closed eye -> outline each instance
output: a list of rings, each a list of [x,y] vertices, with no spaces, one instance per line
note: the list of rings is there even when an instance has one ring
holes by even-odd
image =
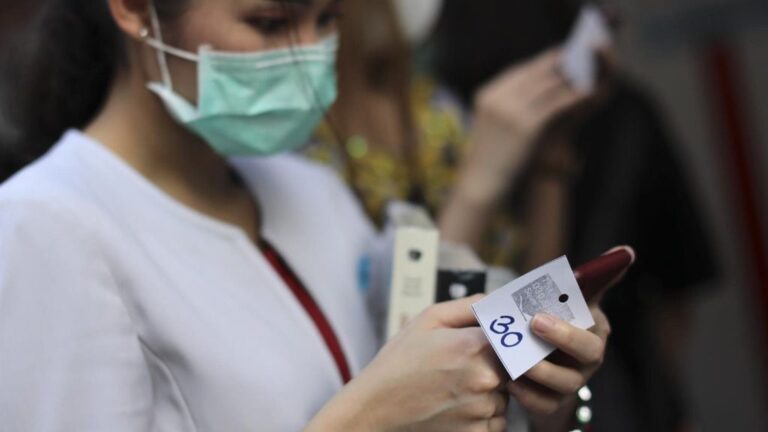
[[[273,35],[285,32],[295,26],[295,21],[292,17],[282,16],[262,16],[258,17],[253,17],[248,19],[247,22],[253,27],[265,35]]]

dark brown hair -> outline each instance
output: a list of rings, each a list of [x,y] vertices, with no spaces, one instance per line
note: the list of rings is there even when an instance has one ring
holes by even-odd
[[[433,49],[433,68],[438,77],[462,98],[465,103],[470,104],[477,89],[507,67],[531,57],[563,41],[568,34],[583,1],[579,0],[531,0],[527,1],[499,0],[468,1],[464,0],[446,0],[432,41]]]
[[[419,138],[411,103],[411,53],[409,45],[398,24],[396,11],[392,2],[377,0],[346,0],[344,7],[344,16],[339,29],[341,40],[338,62],[339,97],[328,118],[328,123],[334,130],[339,146],[344,146],[351,132],[348,121],[358,109],[370,109],[364,104],[371,92],[383,95],[396,105],[399,116],[397,120],[402,129],[397,140],[401,143],[402,161],[405,165],[411,190],[407,198],[414,201],[421,201],[422,176],[418,161]],[[356,189],[358,173],[357,166],[342,147],[340,153],[345,159],[346,170],[352,187]],[[375,135],[371,128],[364,127],[362,131],[356,129],[355,133],[363,132],[368,140],[375,141],[382,138]],[[359,195],[363,194],[358,190],[354,190]]]
[[[17,156],[28,163],[49,148],[67,128],[82,128],[95,116],[105,101],[116,72],[126,61],[123,37],[112,19],[106,0],[49,0],[43,2],[34,26],[34,43],[24,64],[26,72],[17,98],[18,102],[14,111],[15,119],[21,130],[20,142],[15,145]],[[161,21],[175,18],[183,12],[188,0],[154,0]]]

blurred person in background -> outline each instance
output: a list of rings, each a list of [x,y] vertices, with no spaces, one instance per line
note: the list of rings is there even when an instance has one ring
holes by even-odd
[[[676,372],[677,355],[685,345],[686,320],[691,299],[705,291],[715,276],[715,264],[699,207],[695,201],[676,146],[660,112],[650,96],[627,77],[617,73],[609,79],[610,93],[583,115],[582,123],[563,123],[555,127],[537,145],[536,153],[506,200],[505,209],[515,222],[516,267],[524,272],[566,252],[572,263],[582,263],[610,244],[633,244],[640,259],[622,286],[607,295],[604,304],[614,329],[604,368],[592,381],[595,398],[594,431],[681,431],[691,426]],[[568,36],[582,3],[571,0],[512,1],[492,0],[477,2],[446,0],[430,49],[437,77],[460,97],[465,106],[472,106],[485,82],[507,68],[524,61],[561,42]]]
[[[427,35],[418,29],[437,17],[441,2],[430,1],[416,2],[403,1],[347,0],[342,25],[338,70],[340,78],[339,98],[307,150],[307,155],[331,165],[345,177],[374,221],[382,224],[386,202],[393,200],[408,200],[425,206],[437,218],[443,239],[480,248],[485,259],[493,263],[510,264],[515,245],[509,215],[496,210],[526,166],[538,142],[551,124],[568,116],[590,100],[589,96],[572,89],[561,75],[554,73],[559,60],[558,48],[543,52],[488,79],[471,116],[454,96],[428,75],[415,71],[411,64],[413,51]],[[422,17],[406,26],[402,20],[412,13]],[[472,118],[471,127],[467,127],[467,117]]]
[[[425,206],[437,218],[442,239],[477,247],[490,263],[511,266],[515,248],[516,227],[510,215],[500,208],[513,186],[529,165],[538,145],[554,124],[565,121],[578,121],[574,117],[583,107],[594,103],[594,97],[574,90],[556,70],[561,53],[555,46],[489,77],[472,115],[468,116],[460,102],[435,80],[415,69],[411,63],[414,50],[427,35],[424,30],[440,11],[440,1],[345,0],[345,17],[340,27],[339,78],[339,98],[304,153],[335,168],[355,191],[371,219],[382,225],[386,203],[393,200],[407,200]],[[467,117],[471,117],[471,126],[467,126]],[[519,399],[526,401],[525,395],[517,395]],[[411,22],[405,19],[420,16]],[[544,420],[534,419],[534,425]]]
[[[598,307],[591,309],[597,325],[589,332],[539,315],[533,321],[534,332],[563,351],[564,361],[545,360],[529,371],[527,384],[510,383],[469,307],[478,297],[436,305],[417,318],[380,350],[356,277],[357,264],[374,231],[349,192],[333,173],[292,152],[306,142],[336,94],[336,18],[342,13],[340,0],[309,0],[51,0],[46,3],[20,101],[24,103],[21,142],[32,147],[28,154],[51,149],[0,187],[0,431],[270,430],[345,431],[504,431],[509,394],[521,400],[540,431],[567,431],[572,417],[574,394],[599,367],[610,327]]]

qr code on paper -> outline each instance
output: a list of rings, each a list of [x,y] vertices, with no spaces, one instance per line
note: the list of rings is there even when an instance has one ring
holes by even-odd
[[[557,317],[567,322],[571,322],[575,318],[567,302],[568,298],[560,289],[551,277],[547,274],[518,290],[512,294],[513,299],[526,321],[531,320],[537,313],[546,313]]]

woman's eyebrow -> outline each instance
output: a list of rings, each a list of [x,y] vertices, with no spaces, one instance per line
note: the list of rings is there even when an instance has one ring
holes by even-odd
[[[329,8],[337,8],[342,4],[343,0],[259,0],[255,2],[252,0],[240,0],[244,3],[249,3],[242,6],[255,11],[264,9],[281,8],[286,12],[295,13],[302,13],[316,6],[318,7],[322,6],[323,11]]]
[[[309,6],[313,4],[316,0],[261,0],[261,3],[273,4],[277,4],[303,6]]]
[[[279,7],[289,11],[297,11],[301,9],[305,9],[312,5],[317,0],[256,0],[258,1],[250,0],[240,0],[246,10],[257,10],[277,8]]]
[[[261,0],[260,3],[275,4],[291,5],[298,6],[311,6],[317,3],[321,3],[323,0]],[[340,4],[343,0],[326,0],[327,6],[334,6]]]

